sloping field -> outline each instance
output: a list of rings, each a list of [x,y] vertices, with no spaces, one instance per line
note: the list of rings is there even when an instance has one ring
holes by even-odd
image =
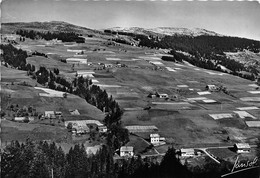
[[[208,91],[205,91],[201,92],[196,92],[200,95],[205,95],[212,94]]]
[[[69,122],[70,123],[74,124],[75,122],[75,124],[83,126],[83,125],[86,126],[88,124],[96,124],[98,126],[103,126],[103,125],[100,121],[96,120],[73,120],[69,121],[65,121],[64,124],[66,128]]]
[[[34,86],[38,83],[34,80],[33,80],[28,76],[26,71],[23,71],[10,68],[6,68],[6,67],[1,65],[0,68],[1,72],[0,73],[1,79],[1,83],[4,82],[9,82],[7,83],[15,82],[13,83],[20,82],[25,82],[30,85]]]
[[[236,109],[243,110],[256,110],[260,108],[253,106],[249,107],[241,107]]]
[[[35,89],[44,91],[46,93],[39,93],[39,96],[52,97],[63,97],[63,96],[65,92],[62,92],[46,88],[38,87],[34,87]]]
[[[260,121],[246,121],[247,126],[250,127],[260,127]]]
[[[240,98],[240,100],[244,101],[253,102],[260,102],[260,97],[242,97],[244,98]]]
[[[131,133],[146,132],[153,132],[158,131],[158,128],[156,126],[152,125],[143,126],[137,125],[133,125],[135,126],[125,126],[126,129]]]
[[[210,99],[205,99],[207,100],[201,100],[205,103],[216,103],[217,101]]]
[[[166,67],[167,70],[171,72],[176,72],[176,70],[174,70],[174,69],[170,67]]]
[[[32,140],[39,140],[37,141],[44,140],[52,140],[58,142],[66,141],[70,141],[71,139],[71,134],[67,132],[68,131],[64,128],[50,126],[39,124],[35,124],[19,123],[5,120],[1,120],[1,137],[2,145],[0,146],[4,147],[5,145],[13,140],[18,140],[22,142],[25,142],[28,137]]]
[[[229,113],[223,113],[221,114],[209,114],[209,116],[210,116],[215,120],[229,118],[233,118],[233,114]]]
[[[260,94],[260,91],[248,91],[249,93],[254,94]]]
[[[257,118],[245,111],[233,111],[239,115],[239,117],[243,119],[248,118],[256,119]]]
[[[29,57],[25,60],[32,65],[33,65],[37,68],[35,69],[39,69],[40,66],[46,66],[44,67],[52,69],[54,68],[58,68],[64,70],[70,70],[71,68],[69,64],[64,63],[60,61],[54,60],[50,58],[47,58],[39,56],[32,56],[34,57]]]

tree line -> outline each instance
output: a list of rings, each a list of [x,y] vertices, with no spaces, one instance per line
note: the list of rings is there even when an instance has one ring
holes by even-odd
[[[3,57],[3,61],[7,63],[11,66],[20,70],[27,70],[26,61],[27,56],[27,52],[20,49],[15,48],[13,45],[9,44],[7,45],[0,45],[0,48],[3,52],[3,54],[1,54]]]
[[[224,72],[229,72],[220,68],[220,66],[224,66],[225,67],[231,71],[230,74],[234,75],[250,80],[254,81],[256,76],[259,74],[251,68],[247,69],[243,64],[236,61],[232,59],[227,59],[226,57],[222,56],[212,56],[211,60],[203,58],[199,59],[193,56],[188,56],[174,50],[170,50],[170,54],[174,56],[172,57],[163,56],[162,59],[163,60],[175,62],[177,61],[179,62],[186,61],[195,66],[206,69],[219,71]],[[242,73],[242,71],[247,71],[250,73]]]
[[[188,167],[180,163],[180,159],[176,155],[176,150],[172,147],[169,148],[161,162],[152,161],[151,158],[147,158],[143,159],[139,156],[126,159],[113,159],[114,152],[109,147],[104,145],[98,150],[96,154],[87,154],[84,145],[80,145],[78,144],[71,148],[68,153],[64,153],[64,151],[54,143],[47,143],[46,141],[34,142],[27,139],[24,144],[17,141],[14,141],[1,150],[1,177],[6,178],[11,178],[15,177],[24,178],[51,178],[52,176],[56,178],[146,178],[196,178],[220,178],[222,175],[230,172],[231,163],[221,160],[221,165],[214,162],[210,158],[206,158],[204,166],[196,165],[198,166]],[[251,170],[242,172],[228,177],[245,178],[243,177],[258,178],[259,176],[259,169],[253,169]]]
[[[22,29],[16,31],[17,36],[18,35],[22,35],[20,36],[28,38],[35,40],[36,39],[44,39],[48,41],[54,39],[62,40],[62,42],[72,42],[81,43],[85,43],[85,39],[82,37],[80,37],[80,34],[77,34],[73,32],[53,32],[53,33],[49,31],[45,32],[36,31],[32,30],[20,30]]]

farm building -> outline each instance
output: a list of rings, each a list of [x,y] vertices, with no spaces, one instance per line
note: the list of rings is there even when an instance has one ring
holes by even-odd
[[[102,133],[106,133],[108,130],[106,126],[98,126],[99,132]]]
[[[60,111],[55,111],[55,117],[59,119],[62,117],[62,112]]]
[[[86,147],[86,153],[90,155],[95,155],[97,152],[98,151],[101,149],[101,145],[97,145],[90,147]]]
[[[237,153],[249,153],[251,148],[249,144],[247,143],[237,143],[235,144],[234,145],[234,149],[235,149]]]
[[[104,64],[105,68],[112,68],[113,66],[113,64]]]
[[[71,124],[73,125],[72,128],[73,129],[75,130],[77,134],[83,134],[91,132],[90,131],[89,127],[86,125],[77,125],[74,123],[75,124]]]
[[[34,121],[35,118],[31,116],[28,117],[29,121]]]
[[[87,50],[81,50],[71,49],[67,49],[68,52],[74,52],[80,54],[78,53],[83,53]],[[72,46],[74,46],[73,44]]]
[[[26,118],[27,117],[14,117],[14,121],[24,121]]]
[[[71,123],[73,124],[71,125],[78,125],[85,126],[89,124],[94,124],[98,126],[98,127],[103,126],[104,126],[100,121],[96,120],[73,120],[69,121],[65,121],[64,123],[66,128],[68,124]]]
[[[184,157],[191,157],[195,156],[195,150],[192,148],[185,148],[187,149],[183,149],[179,150],[181,151],[181,156]]]
[[[150,134],[150,142],[153,144],[158,144],[160,141],[160,135],[158,134]]]
[[[52,119],[61,118],[62,116],[62,112],[60,111],[45,111],[45,115],[44,113],[45,118]]]
[[[219,89],[214,85],[207,85],[206,88],[207,90],[212,91],[217,91]]]
[[[147,97],[152,98],[156,98],[158,96],[156,94],[150,93],[149,93]]]
[[[54,119],[56,118],[55,113],[54,111],[45,111],[45,115],[44,113],[45,117],[45,118]]]
[[[122,146],[120,149],[120,155],[121,157],[126,156],[134,156],[133,147],[131,146]]]
[[[69,110],[70,114],[73,115],[80,115],[79,111],[76,109],[74,110]]]
[[[159,98],[169,98],[168,94],[158,94],[159,96]]]
[[[87,59],[77,58],[67,58],[66,61],[68,63],[76,63],[87,64]]]
[[[124,127],[129,130],[128,131],[131,133],[146,132],[154,132],[158,131],[158,128],[157,127],[153,125],[143,126],[138,125],[134,125],[132,126],[128,126]]]

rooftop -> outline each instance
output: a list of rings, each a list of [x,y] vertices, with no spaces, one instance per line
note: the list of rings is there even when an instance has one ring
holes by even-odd
[[[236,143],[235,145],[238,149],[241,148],[250,148],[250,145],[247,143]]]
[[[181,153],[194,152],[194,149],[192,148],[183,148],[182,150],[181,148]]]
[[[120,149],[120,151],[126,151],[131,152],[129,151],[133,152],[133,147],[131,146],[122,146]]]
[[[150,134],[150,137],[160,137],[159,134],[155,133],[156,134]]]
[[[45,114],[54,114],[54,111],[45,111]]]

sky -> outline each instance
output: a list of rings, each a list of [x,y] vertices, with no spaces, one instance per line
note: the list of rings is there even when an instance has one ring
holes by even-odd
[[[1,17],[2,22],[29,22],[38,21],[42,22],[47,21],[63,21],[77,25],[95,29],[103,29],[113,27],[141,27],[145,28],[162,27],[175,27],[198,28],[202,28],[216,32],[225,35],[243,37],[258,40],[260,41],[260,4],[256,1],[197,1],[145,0],[4,0],[1,4]]]

